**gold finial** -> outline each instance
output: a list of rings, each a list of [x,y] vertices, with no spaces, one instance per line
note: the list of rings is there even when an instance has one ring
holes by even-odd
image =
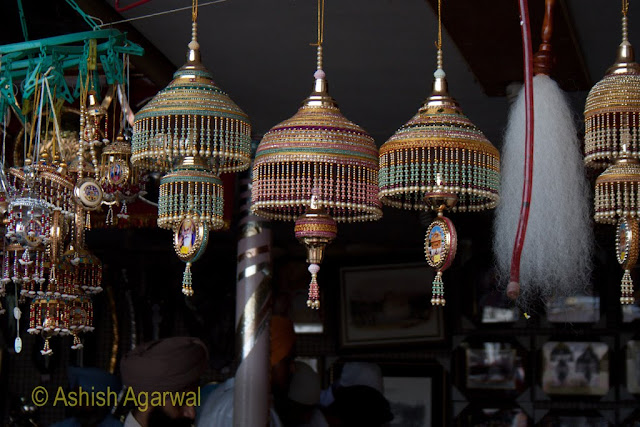
[[[303,103],[303,105],[312,106],[333,106],[338,107],[335,101],[328,93],[328,86],[326,80],[326,75],[323,69],[323,52],[324,22],[324,0],[318,0],[318,23],[317,42],[310,45],[317,47],[317,68],[314,74],[314,88],[312,93]]]
[[[438,39],[436,43],[437,53],[437,68],[434,74],[434,81],[432,91],[432,96],[448,97],[448,90],[446,78],[446,74],[443,68],[442,36],[442,21],[441,17],[442,13],[442,7],[441,0],[438,0]]]
[[[622,0],[622,41],[618,48],[616,61],[613,66],[608,69],[607,74],[613,74],[633,72],[640,72],[640,67],[635,62],[635,56],[633,47],[629,41],[628,34],[628,14],[629,4],[628,0]]]
[[[188,45],[189,49],[188,58],[188,62],[200,62],[199,44],[197,41],[197,27],[198,5],[198,0],[192,0],[192,39]]]

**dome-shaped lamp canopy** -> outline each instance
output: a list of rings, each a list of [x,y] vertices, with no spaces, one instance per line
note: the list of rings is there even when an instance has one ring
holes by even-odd
[[[226,93],[215,84],[209,71],[201,64],[198,44],[191,41],[188,62],[175,73],[173,81],[140,110],[135,117],[132,140],[132,163],[142,169],[165,172],[171,169],[186,156],[199,156],[206,160],[216,173],[241,171],[247,169],[251,159],[251,129],[248,117],[230,98]]]
[[[380,149],[380,200],[383,204],[398,208],[422,210],[428,210],[435,206],[424,199],[426,195],[435,191],[442,191],[458,198],[457,206],[448,206],[455,211],[478,211],[494,208],[499,200],[499,152],[486,138],[482,132],[465,116],[457,102],[448,95],[446,77],[440,76],[435,79],[432,95],[427,99],[414,117],[397,131]]]
[[[585,164],[590,167],[597,168],[605,167],[614,161],[622,150],[622,137],[630,133],[632,143],[626,147],[631,157],[640,158],[640,65],[635,62],[634,50],[628,40],[627,19],[626,14],[623,18],[623,40],[618,49],[616,63],[609,68],[604,78],[595,85],[588,94],[584,113],[585,119]]]
[[[252,210],[256,214],[269,219],[292,221],[304,213],[310,202],[312,195],[316,196],[317,205],[325,208],[328,214],[338,222],[378,220],[382,215],[381,206],[377,197],[378,189],[378,152],[373,139],[361,128],[344,117],[333,99],[328,93],[324,73],[319,70],[316,75],[314,90],[294,116],[275,126],[265,134],[258,147],[254,164],[252,195]]]

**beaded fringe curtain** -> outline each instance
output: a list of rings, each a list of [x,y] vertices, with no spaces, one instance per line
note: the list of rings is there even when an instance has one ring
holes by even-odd
[[[178,225],[186,215],[198,215],[201,221],[205,222],[211,231],[224,227],[223,208],[224,202],[222,181],[215,175],[204,168],[196,166],[186,166],[182,165],[161,178],[158,212],[158,227],[166,229],[172,229]]]
[[[458,194],[458,201],[451,211],[472,212],[495,208],[499,198],[500,170],[499,151],[490,144],[479,129],[465,117],[458,105],[443,106],[439,105],[431,105],[427,102],[411,120],[400,128],[380,149],[380,198],[382,203],[396,208],[430,210],[431,206],[425,199],[424,195],[437,189]]]
[[[258,148],[254,165],[252,196],[252,208],[254,213],[265,218],[288,221],[294,221],[308,208],[312,195],[316,196],[318,205],[323,206],[337,222],[371,221],[381,218],[381,207],[377,198],[378,180],[377,150],[371,137],[358,126],[345,118],[337,107],[303,105],[294,116],[277,125],[265,134]]]
[[[160,171],[170,171],[177,159],[189,156],[200,156],[209,161],[212,168],[219,173],[240,171],[246,169],[250,162],[250,134],[251,130],[247,115],[214,83],[211,74],[200,65],[197,70],[188,64],[174,74],[174,80],[160,92],[136,115],[132,140],[132,162],[144,169]]]
[[[630,216],[636,218],[640,218],[640,164],[636,162],[625,162],[623,163],[617,163],[609,167],[597,178],[595,188],[595,221],[599,223],[613,224],[617,223],[618,218]]]

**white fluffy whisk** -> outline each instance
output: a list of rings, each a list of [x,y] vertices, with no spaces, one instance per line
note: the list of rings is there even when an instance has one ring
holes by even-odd
[[[581,145],[577,135],[575,120],[565,95],[555,82],[547,75],[536,75],[534,79],[535,136],[533,185],[529,220],[520,266],[520,306],[526,305],[537,297],[565,296],[575,294],[589,286],[594,242],[591,216],[590,189],[585,173]],[[501,283],[504,287],[508,283],[516,230],[519,221],[524,174],[525,108],[524,93],[522,89],[510,113],[501,156],[501,200],[496,210],[494,229],[494,251]]]

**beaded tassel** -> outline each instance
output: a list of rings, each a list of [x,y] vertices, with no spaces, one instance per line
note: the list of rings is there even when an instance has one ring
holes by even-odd
[[[12,281],[17,285],[21,283],[22,281],[21,277],[19,276],[18,269],[19,259],[17,250],[14,250],[13,257],[13,272]]]
[[[444,306],[446,302],[444,295],[444,288],[442,278],[442,272],[438,271],[436,275],[432,284],[432,297],[431,301],[432,305],[437,305]]]
[[[3,273],[2,278],[0,281],[1,284],[2,282],[3,287],[11,281],[9,270],[9,260],[11,257],[10,252],[5,248],[3,256]]]
[[[319,296],[319,287],[317,281],[317,274],[321,267],[317,264],[311,264],[308,268],[308,270],[311,274],[311,281],[309,287],[309,292],[308,297],[307,306],[312,309],[319,309],[320,305]]]
[[[635,300],[634,295],[633,282],[631,277],[630,270],[625,270],[621,283],[621,292],[620,303],[624,305],[625,304],[634,304]]]
[[[53,354],[53,352],[50,348],[49,342],[49,338],[45,338],[45,341],[43,349],[40,351],[43,356],[48,356],[52,354]]]
[[[126,201],[123,201],[123,202],[120,213],[119,212],[118,217],[123,219],[127,219],[129,218],[127,205]]]
[[[183,276],[182,289],[182,293],[187,296],[193,296],[192,281],[192,276],[190,268],[191,264],[190,262],[187,262],[185,270]]]
[[[108,208],[108,210],[105,221],[106,225],[110,226],[113,225],[113,208],[111,204],[110,204]]]
[[[77,333],[73,332],[72,334],[73,338],[73,343],[71,347],[71,349],[76,350],[82,349],[83,347],[83,345]]]

